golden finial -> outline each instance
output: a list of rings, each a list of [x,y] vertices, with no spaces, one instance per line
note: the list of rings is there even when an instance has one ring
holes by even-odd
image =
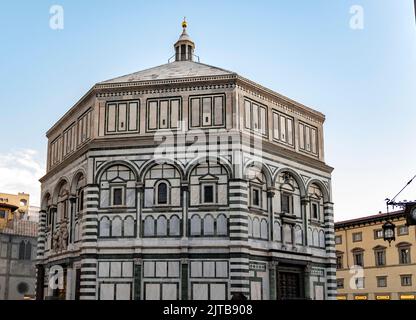
[[[186,16],[185,18],[184,16],[184,19],[182,23],[182,28],[185,29],[187,28]]]

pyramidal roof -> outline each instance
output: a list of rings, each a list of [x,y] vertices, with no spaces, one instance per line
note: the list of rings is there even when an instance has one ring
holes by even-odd
[[[233,75],[237,73],[209,65],[189,60],[185,61],[176,61],[126,75],[101,82],[99,84],[123,83],[144,81],[161,80],[196,77],[213,76]]]
[[[175,59],[173,62],[151,68],[98,83],[101,84],[108,84],[123,83],[147,81],[158,80],[166,80],[184,78],[188,78],[214,76],[235,75],[236,73],[216,67],[194,61],[194,56],[195,44],[187,33],[187,23],[185,18],[182,24],[183,31],[176,43],[174,44],[175,54]]]

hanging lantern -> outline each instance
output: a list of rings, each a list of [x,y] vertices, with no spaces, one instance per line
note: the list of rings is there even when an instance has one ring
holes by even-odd
[[[382,227],[383,231],[383,235],[384,241],[388,241],[390,245],[390,243],[395,240],[395,225],[389,220],[385,223],[384,223]]]

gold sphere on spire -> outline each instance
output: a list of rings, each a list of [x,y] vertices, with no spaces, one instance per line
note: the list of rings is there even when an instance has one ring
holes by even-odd
[[[184,17],[184,19],[182,23],[182,28],[185,28],[183,29],[187,28],[187,26],[186,17]]]

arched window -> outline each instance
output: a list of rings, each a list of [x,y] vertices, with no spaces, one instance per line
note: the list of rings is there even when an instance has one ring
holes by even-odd
[[[60,184],[58,195],[57,211],[58,213],[57,217],[57,221],[61,221],[68,218],[68,199],[69,193],[68,184],[66,181],[62,181]]]
[[[319,233],[319,245],[321,248],[325,248],[325,235],[323,230],[322,229]]]
[[[323,193],[321,189],[317,184],[313,183],[309,186],[308,190],[308,194],[310,199],[310,219],[313,220],[323,222],[323,204],[324,202],[323,197]]]
[[[226,216],[224,214],[220,214],[217,218],[217,235],[222,236],[224,236],[228,234],[228,225]]]
[[[157,236],[167,236],[167,220],[165,216],[159,216],[157,220],[157,228],[156,230]]]
[[[137,196],[135,188],[131,186],[136,180],[135,173],[128,167],[124,165],[113,165],[105,170],[100,177],[100,207],[104,208],[113,207],[135,207],[136,203],[136,196]]]
[[[283,224],[283,228],[284,236],[285,243],[289,244],[293,244],[292,227],[291,225],[287,224]]]
[[[266,220],[267,219],[262,219],[261,222],[261,226],[260,235],[261,239],[268,239],[268,224]]]
[[[256,238],[260,238],[260,222],[258,218],[257,217],[253,219],[253,237]]]
[[[311,228],[308,228],[307,236],[308,242],[309,245],[313,245],[313,241],[312,230]]]
[[[174,215],[170,218],[169,223],[169,235],[172,236],[179,236],[180,234],[180,220],[178,216]]]
[[[78,191],[78,211],[76,212],[80,213],[84,208],[84,190],[82,189]]]
[[[279,196],[280,200],[278,204],[278,209],[280,206],[280,212],[286,215],[294,215],[301,218],[302,213],[301,209],[300,194],[300,187],[294,175],[290,172],[286,171],[282,171],[278,176],[276,180],[276,186],[279,190]]]
[[[275,241],[279,241],[279,243],[282,239],[281,238],[281,226],[279,222],[275,221],[274,224],[274,239]]]
[[[206,215],[204,218],[204,235],[209,236],[215,235],[214,234],[214,218],[210,215]]]
[[[190,226],[190,232],[191,236],[197,236],[201,235],[201,219],[198,214],[197,216],[196,214],[192,216]]]
[[[111,236],[114,237],[121,237],[122,235],[122,219],[119,217],[115,217],[112,221]]]
[[[100,236],[103,237],[109,237],[110,235],[110,230],[111,226],[110,221],[108,217],[105,217],[101,218],[99,226],[100,232]]]
[[[76,242],[80,240],[79,237],[80,239],[79,234],[79,223],[77,222],[75,223],[74,232],[74,242]]]
[[[295,227],[295,244],[300,245],[304,244],[303,243],[303,235],[302,228],[298,225],[296,226]]]
[[[144,221],[144,236],[151,237],[155,235],[155,231],[154,218],[151,216],[147,216]]]
[[[159,182],[161,183],[157,184],[157,191],[156,204],[163,205],[168,204],[168,186],[166,182]]]
[[[135,234],[135,222],[133,217],[126,217],[124,221],[124,236],[127,237],[133,237]]]
[[[319,247],[319,238],[318,231],[315,229],[314,229],[312,234],[313,242],[313,246],[318,247]]]

